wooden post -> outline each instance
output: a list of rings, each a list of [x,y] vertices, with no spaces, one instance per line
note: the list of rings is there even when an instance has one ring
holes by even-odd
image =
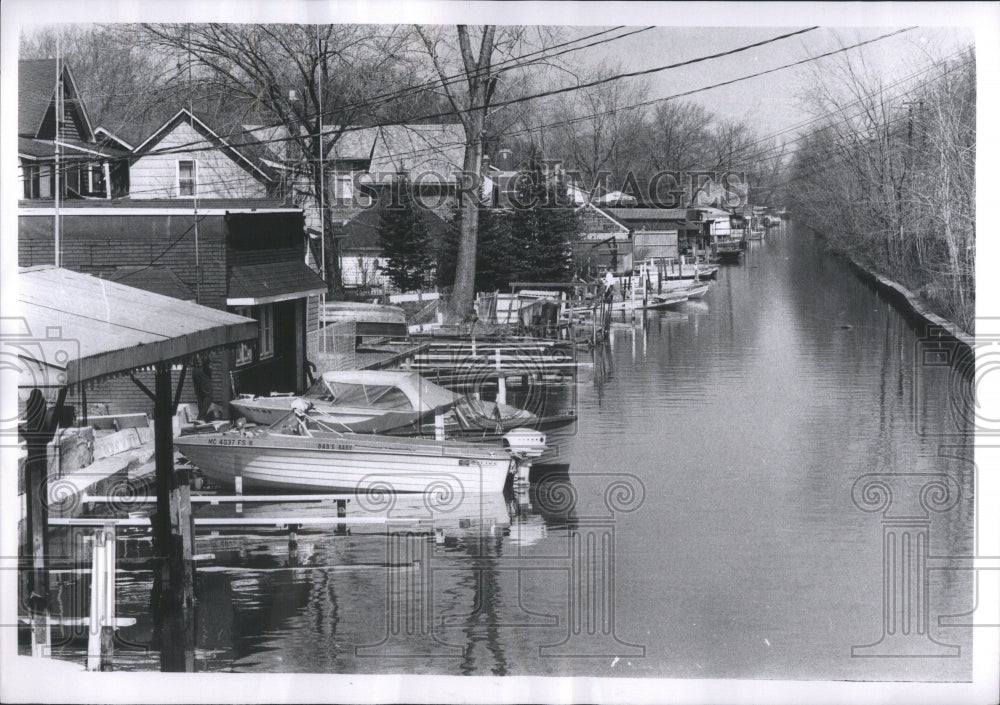
[[[346,500],[342,499],[336,501],[337,507],[337,518],[346,518]],[[346,535],[347,532],[346,523],[338,523],[336,527],[336,535]]]
[[[297,553],[298,547],[297,533],[299,529],[299,524],[288,524],[288,565],[298,565],[298,557]]]
[[[236,495],[243,495],[243,480],[242,475],[236,474],[234,478],[234,491]],[[242,514],[243,506],[241,502],[235,504],[235,512],[238,514]]]
[[[496,402],[504,404],[506,403],[506,379],[501,374],[502,367],[501,356],[501,348],[498,346],[496,350],[495,359],[496,360],[495,365],[497,373],[498,392],[497,393]]]
[[[31,569],[29,586],[28,607],[32,622],[32,656],[51,657],[50,630],[48,616],[49,583],[48,578],[48,478],[49,472],[47,446],[53,437],[65,398],[67,390],[64,386],[60,391],[52,415],[47,413],[44,396],[39,389],[33,389],[26,405],[24,432],[27,449],[27,457],[25,463],[26,517],[26,531],[31,547]]]
[[[156,363],[155,381],[155,408],[154,412],[156,511],[153,525],[158,554],[166,559],[163,563],[164,577],[164,596],[170,606],[184,609],[193,606],[193,536],[190,529],[190,499],[187,470],[183,469],[175,473],[173,458],[173,452],[171,368],[169,362]]]
[[[437,441],[445,440],[445,434],[444,417],[442,413],[437,413],[434,418],[435,438]]]

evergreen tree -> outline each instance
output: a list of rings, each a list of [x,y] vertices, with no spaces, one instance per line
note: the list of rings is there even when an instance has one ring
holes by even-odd
[[[409,180],[405,174],[400,174],[391,186],[388,201],[380,204],[379,239],[383,254],[380,268],[400,291],[409,291],[421,289],[429,279],[434,263],[434,258],[424,212],[415,204]]]
[[[476,289],[482,292],[508,289],[511,283],[517,281],[557,282],[570,280],[572,273],[570,244],[578,235],[580,227],[576,210],[569,200],[565,184],[559,176],[546,174],[543,163],[534,158],[518,177],[513,196],[502,208],[480,205],[478,216],[479,229],[477,245]],[[455,268],[453,251],[446,244],[438,254],[439,283],[448,286]],[[453,222],[455,233],[460,229],[461,211],[457,211]]]
[[[510,238],[515,261],[511,275],[522,281],[555,282],[568,280],[572,277],[571,242],[578,236],[580,227],[577,211],[569,200],[565,183],[559,174],[548,174],[538,158],[532,158],[527,168],[519,174],[509,219]]]

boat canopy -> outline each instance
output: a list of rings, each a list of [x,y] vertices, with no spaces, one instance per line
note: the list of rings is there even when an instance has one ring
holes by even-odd
[[[428,412],[453,404],[460,395],[428,381],[415,372],[388,370],[327,371],[304,396],[308,399],[315,399],[335,403],[339,406],[392,410]]]

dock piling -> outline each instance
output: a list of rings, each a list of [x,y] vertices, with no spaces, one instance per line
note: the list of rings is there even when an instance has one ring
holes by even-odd
[[[116,530],[113,522],[106,522],[103,529],[97,531],[94,536],[92,552],[91,587],[87,665],[87,671],[113,671],[114,633],[116,622],[116,574]]]

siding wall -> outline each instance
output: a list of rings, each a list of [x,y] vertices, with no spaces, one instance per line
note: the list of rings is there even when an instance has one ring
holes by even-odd
[[[197,184],[196,196],[200,198],[260,198],[268,196],[265,185],[236,163],[223,151],[215,149],[213,145],[187,123],[181,123],[154,146],[154,150],[171,150],[166,154],[153,154],[142,157],[132,164],[130,177],[131,181],[130,197],[134,199],[178,198],[178,161],[191,160],[196,162]]]
[[[636,230],[633,234],[633,250],[636,260],[655,258],[676,258],[678,254],[678,231],[648,231]]]
[[[348,287],[370,287],[374,286],[391,287],[389,280],[376,266],[381,260],[372,253],[355,253],[344,252],[341,259],[341,267],[344,285]]]

